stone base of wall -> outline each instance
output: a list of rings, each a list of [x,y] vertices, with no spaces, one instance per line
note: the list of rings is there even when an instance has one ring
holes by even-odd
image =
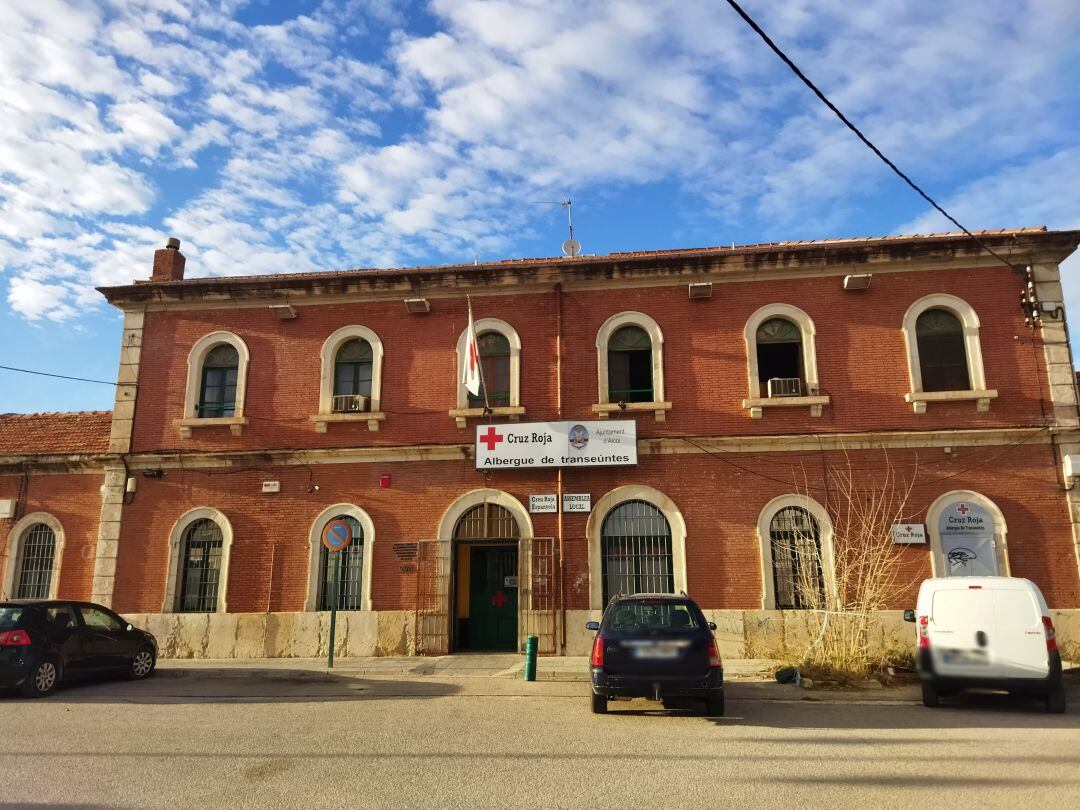
[[[156,635],[163,658],[319,658],[328,654],[330,614],[326,612],[289,613],[183,614],[143,614],[126,616],[130,622]],[[820,627],[818,617],[803,611],[759,611],[705,610],[706,617],[717,624],[716,636],[722,657],[800,660],[816,638]],[[402,656],[414,654],[414,615],[408,611],[368,611],[338,613],[334,654],[341,657]],[[882,653],[914,650],[914,625],[904,622],[902,611],[882,611],[873,618],[872,636]],[[1052,610],[1059,647],[1065,660],[1080,662],[1080,610]],[[585,629],[585,622],[600,619],[600,611],[567,611],[567,656],[589,656],[594,633]]]

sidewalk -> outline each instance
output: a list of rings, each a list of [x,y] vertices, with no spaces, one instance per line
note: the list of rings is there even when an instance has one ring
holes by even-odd
[[[524,676],[524,656],[517,654],[463,654],[434,657],[364,657],[335,659],[333,670],[328,670],[326,658],[222,659],[160,659],[156,665],[160,677],[251,677],[323,680],[330,678],[428,677],[449,678],[501,678],[522,680]],[[541,656],[537,661],[537,681],[588,682],[588,657]],[[768,659],[728,659],[724,661],[725,681],[768,681],[780,662]]]

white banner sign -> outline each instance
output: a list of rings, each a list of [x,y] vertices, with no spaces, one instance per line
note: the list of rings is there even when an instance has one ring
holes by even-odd
[[[630,420],[622,421],[548,422],[496,425],[476,425],[476,469],[546,467],[583,467],[632,465],[637,464],[636,423]]]
[[[587,513],[591,511],[591,494],[576,494],[564,493],[562,506],[563,512],[582,512]]]
[[[894,524],[892,527],[893,540],[894,544],[926,544],[926,532],[924,524]]]
[[[556,494],[540,494],[538,495],[530,495],[529,502],[529,511],[532,513],[557,513],[558,499]]]

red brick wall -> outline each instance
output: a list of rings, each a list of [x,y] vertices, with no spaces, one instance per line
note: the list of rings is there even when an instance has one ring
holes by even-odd
[[[484,485],[509,492],[527,504],[529,494],[556,492],[555,471],[497,471],[487,482],[468,460],[385,464],[332,464],[308,469],[301,467],[255,469],[222,473],[170,470],[161,480],[142,479],[138,493],[125,511],[114,605],[121,612],[159,612],[166,584],[169,534],[176,520],[188,509],[203,506],[217,507],[230,519],[234,532],[227,597],[230,612],[303,610],[308,579],[309,533],[313,519],[332,503],[351,502],[366,510],[375,524],[373,604],[376,611],[413,608],[416,576],[402,572],[392,545],[436,537],[441,516],[458,496]],[[759,544],[755,532],[760,510],[771,498],[796,491],[791,482],[802,480],[823,503],[821,467],[845,465],[839,453],[761,453],[716,457],[700,454],[641,456],[639,467],[564,471],[565,492],[591,492],[594,502],[617,485],[646,484],[662,491],[681,508],[687,527],[688,591],[708,609],[752,609],[761,607]],[[940,450],[892,451],[889,456],[900,478],[916,477],[907,520],[923,521],[927,507],[940,493],[970,488],[993,500],[1006,516],[1012,574],[1034,579],[1054,607],[1080,607],[1080,589],[1065,503],[1048,445],[1026,445],[1013,448],[959,448],[949,457]],[[588,608],[587,515],[564,515],[567,608]],[[930,574],[928,546],[896,549],[905,564],[902,581],[914,584]],[[882,452],[852,451],[849,462],[861,478],[879,474]],[[557,536],[557,515],[532,515],[535,536]],[[259,492],[263,480],[280,480],[281,493],[268,496]],[[914,592],[897,598],[894,608],[907,607],[915,598]],[[391,488],[381,489],[377,483],[382,472],[392,474]],[[312,481],[321,489],[309,494]]]
[[[64,531],[65,542],[61,567],[58,594],[61,598],[89,599],[91,594],[101,503],[102,473],[31,475],[27,477],[27,488],[16,517],[20,519],[30,512],[47,512],[59,521]],[[20,475],[0,475],[0,499],[18,499],[20,490]],[[0,571],[6,571],[9,534],[16,520],[0,519],[0,541],[4,542],[0,555],[5,555],[0,566]]]
[[[605,318],[624,310],[638,310],[653,316],[663,331],[666,398],[674,404],[666,423],[657,424],[649,414],[636,417],[643,436],[839,432],[885,429],[919,430],[1042,423],[1040,376],[1045,384],[1041,346],[1034,349],[1017,302],[1021,279],[1006,268],[875,274],[869,291],[843,292],[840,277],[716,284],[711,301],[688,301],[686,285],[580,292],[563,295],[563,416],[568,419],[593,418],[590,407],[597,399],[595,335]],[[408,315],[400,301],[297,307],[298,318],[281,322],[264,307],[232,310],[153,312],[146,316],[133,450],[291,448],[469,442],[472,434],[458,429],[446,411],[456,406],[456,343],[466,323],[465,299],[433,299],[429,315]],[[910,303],[930,293],[950,293],[968,301],[979,315],[987,385],[1000,391],[987,413],[977,414],[973,402],[929,405],[926,415],[915,415],[902,396],[910,390],[901,321]],[[743,327],[756,308],[769,303],[789,303],[804,309],[815,322],[820,385],[833,400],[818,419],[803,408],[767,408],[763,419],[751,420],[740,404],[748,392]],[[334,330],[353,323],[373,328],[385,345],[381,406],[388,416],[377,433],[369,433],[365,424],[335,424],[320,435],[309,418],[318,408],[321,345]],[[231,437],[226,428],[198,429],[185,441],[171,422],[182,415],[188,351],[198,339],[215,330],[234,331],[247,342],[251,355],[244,414],[251,420],[242,437]],[[556,293],[474,298],[474,317],[499,317],[517,328],[522,342],[522,403],[529,421],[556,417],[555,363]]]

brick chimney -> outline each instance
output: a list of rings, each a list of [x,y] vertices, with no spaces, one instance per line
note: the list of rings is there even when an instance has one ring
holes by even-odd
[[[183,280],[186,260],[185,256],[179,252],[180,243],[178,239],[169,237],[165,248],[155,251],[152,271],[151,282],[168,281],[178,281]]]

